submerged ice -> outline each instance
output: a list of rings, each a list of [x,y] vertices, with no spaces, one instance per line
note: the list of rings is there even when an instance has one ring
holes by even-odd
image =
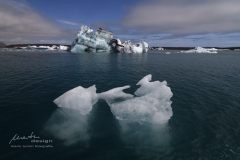
[[[59,107],[72,109],[77,110],[83,115],[87,114],[92,110],[92,106],[100,99],[106,100],[106,101],[110,107],[111,111],[116,117],[119,121],[120,120],[131,122],[139,122],[154,123],[163,124],[168,122],[172,115],[171,101],[170,99],[173,95],[170,88],[167,85],[166,81],[161,82],[159,81],[150,82],[152,78],[152,75],[147,75],[136,84],[141,86],[136,90],[135,95],[129,94],[122,91],[128,88],[131,86],[118,87],[105,92],[100,93],[96,93],[96,89],[95,85],[88,88],[84,88],[80,86],[73,89],[65,93],[53,101]]]
[[[49,134],[49,133],[53,135],[57,138],[62,140],[64,145],[71,145],[76,143],[80,141],[83,142],[88,142],[90,138],[90,136],[88,132],[89,123],[88,121],[89,115],[82,115],[78,113],[80,112],[75,112],[75,110],[68,109],[64,108],[58,108],[52,115],[46,123],[44,127],[44,131],[48,131],[45,133]],[[87,145],[88,144],[80,143],[83,145]]]
[[[105,31],[104,29],[100,28],[97,30],[95,34],[92,34],[93,30],[87,26],[83,25],[80,30],[79,33],[73,42],[71,46],[71,52],[75,53],[88,52],[112,52],[133,53],[145,53],[147,52],[149,47],[147,43],[143,41],[135,45],[132,45],[130,40],[124,41],[122,43],[120,39],[113,39],[113,35],[112,32]]]

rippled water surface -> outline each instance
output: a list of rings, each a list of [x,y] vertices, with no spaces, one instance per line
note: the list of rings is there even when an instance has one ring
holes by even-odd
[[[0,130],[0,159],[122,159],[240,159],[240,56],[240,52],[221,51],[216,54],[187,54],[170,51],[166,55],[164,51],[151,51],[147,54],[124,54],[90,53],[74,54],[67,52],[50,52],[4,51],[0,51]],[[135,84],[142,78],[148,74],[152,74],[153,80],[166,81],[173,94],[172,105],[173,115],[167,124],[156,125],[141,123],[124,123],[115,118],[106,102],[102,100],[95,104],[89,115],[81,116],[78,112],[59,108],[54,104],[53,100],[72,88],[79,86],[88,87],[96,84],[98,93],[120,86],[131,85],[131,88],[125,91],[132,94],[139,87]],[[33,142],[29,139],[10,141],[16,134],[21,137],[31,135],[32,131],[43,142]],[[51,146],[43,148],[34,145]]]

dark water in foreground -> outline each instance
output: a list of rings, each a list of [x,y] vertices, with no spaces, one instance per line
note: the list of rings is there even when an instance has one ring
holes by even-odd
[[[229,159],[240,159],[240,52],[221,51],[217,54],[194,54],[172,53],[168,55],[163,51],[153,52],[146,54],[120,54],[92,53],[74,54],[66,52],[42,52],[6,51],[0,53],[0,142],[0,159],[111,159]],[[103,100],[94,105],[90,115],[82,116],[77,112],[69,110],[59,109],[52,101],[65,92],[77,86],[87,87],[96,84],[99,93],[117,87],[127,85],[132,87],[125,92],[132,93],[137,89],[136,83],[142,78],[151,73],[154,80],[166,80],[173,94],[172,105],[173,115],[166,125],[157,125],[133,123],[129,125],[121,124],[110,111],[108,104]],[[22,136],[29,136],[33,132],[43,142],[33,142],[32,139],[11,141],[15,134]]]

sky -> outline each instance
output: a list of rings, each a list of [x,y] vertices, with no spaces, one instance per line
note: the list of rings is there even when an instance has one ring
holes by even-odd
[[[47,0],[0,0],[0,42],[7,44],[42,43],[70,44],[74,40],[80,29],[81,25],[85,25],[89,26],[95,31],[100,27],[113,32],[114,38],[119,38],[122,40],[131,40],[133,44],[142,40],[148,42],[150,46],[163,46],[167,47],[171,46],[175,47],[192,46],[190,47],[198,46],[209,47],[207,46],[223,47],[240,46],[240,0],[123,0],[119,1],[115,0]]]

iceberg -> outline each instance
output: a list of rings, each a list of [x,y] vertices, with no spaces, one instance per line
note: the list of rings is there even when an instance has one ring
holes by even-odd
[[[207,48],[208,51],[217,51],[219,49],[213,48]]]
[[[28,45],[27,47],[19,47],[16,49],[21,49],[36,50],[40,50],[55,51],[59,50],[62,51],[67,51],[68,50],[68,46],[64,46],[62,45],[58,46],[54,45],[50,46],[38,46],[34,45],[32,46]]]
[[[88,114],[92,109],[92,107],[98,100],[97,96],[96,89],[95,85],[92,86],[88,88],[84,88],[80,86],[77,87],[65,93],[53,101],[59,107],[72,109],[80,111],[81,114],[84,115]]]
[[[164,50],[164,48],[160,47],[153,47],[149,49],[153,50]]]
[[[64,51],[68,50],[68,47],[63,45],[60,45],[59,48],[59,50],[63,50]]]
[[[113,39],[113,35],[112,32],[106,31],[104,29],[100,28],[97,30],[95,34],[92,34],[93,30],[89,27],[84,25],[82,25],[78,35],[77,36],[73,42],[71,46],[71,52],[75,53],[88,52],[109,52],[114,53],[112,52],[131,53],[147,53],[149,48],[148,43],[142,41],[138,44],[132,45],[130,40],[124,41],[122,43],[120,39]]]
[[[46,50],[50,48],[49,46],[35,46],[37,45],[30,46],[30,45],[26,47],[26,49],[30,49],[39,50]]]
[[[217,53],[217,49],[213,48],[208,49],[200,47],[195,47],[194,49],[186,51],[180,51],[183,53]]]
[[[170,100],[173,94],[168,86],[166,81],[161,82],[159,81],[150,82],[152,78],[152,75],[147,75],[141,80],[136,84],[141,86],[136,90],[135,95],[129,94],[122,91],[131,87],[130,86],[118,87],[105,92],[100,93],[96,93],[96,89],[95,85],[88,88],[84,88],[79,86],[65,93],[53,101],[57,106],[62,108],[66,108],[79,111],[81,115],[85,115],[89,114],[92,109],[92,106],[96,103],[101,99],[105,100],[109,105],[112,112],[118,120],[130,122],[137,122],[141,123],[143,122],[147,123],[160,124],[164,124],[168,122],[172,115],[171,100]]]
[[[113,114],[115,115],[117,119],[129,122],[149,123],[154,124],[166,124],[173,114],[172,112],[171,103],[172,103],[170,99],[173,95],[170,88],[167,86],[167,82],[165,81],[162,82],[158,81],[150,82],[152,77],[151,75],[147,75],[141,80],[136,84],[141,86],[137,89],[135,93],[136,97],[123,101],[117,102],[112,103],[107,101]]]
[[[134,93],[134,95],[124,92],[124,90],[131,87],[128,85],[111,89],[97,94],[95,85],[86,88],[79,86],[68,91],[53,101],[60,107],[52,115],[45,125],[44,129],[48,135],[48,133],[52,134],[57,138],[62,140],[63,144],[69,146],[79,142],[88,148],[91,138],[92,117],[96,116],[100,112],[94,112],[90,113],[93,107],[102,107],[102,105],[95,104],[101,99],[105,100],[110,108],[111,111],[118,121],[121,139],[125,144],[126,147],[131,147],[141,151],[145,148],[152,149],[147,146],[152,146],[164,148],[170,144],[171,137],[169,133],[170,129],[168,122],[173,114],[171,106],[171,98],[173,95],[169,86],[167,86],[167,82],[153,81],[152,83],[152,75],[149,74],[141,79],[136,85],[140,86]]]

